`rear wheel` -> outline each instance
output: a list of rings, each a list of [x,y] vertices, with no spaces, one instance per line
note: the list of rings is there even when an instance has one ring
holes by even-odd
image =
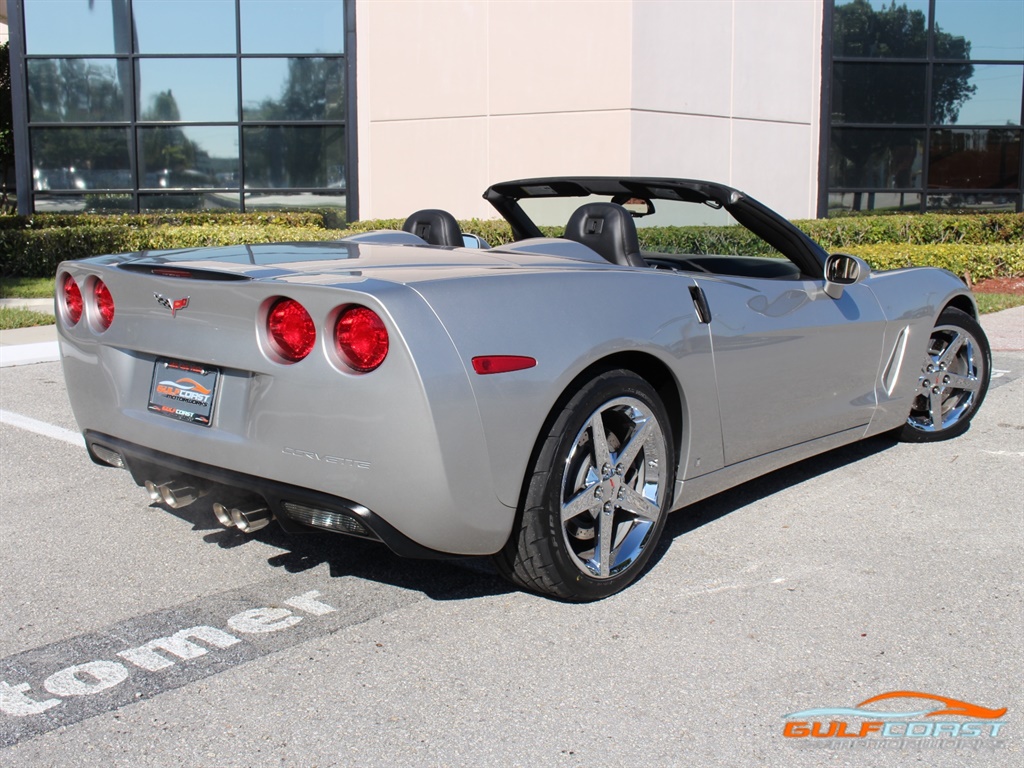
[[[503,551],[494,556],[499,570],[519,586],[563,599],[579,602],[600,599],[620,591],[640,575],[662,531],[672,498],[675,464],[671,429],[665,409],[653,387],[632,372],[617,370],[600,375],[582,387],[557,415],[536,453],[515,530]]]
[[[969,315],[955,308],[948,308],[942,312],[931,335],[927,352],[922,362],[917,391],[906,423],[900,433],[900,439],[912,442],[931,442],[955,437],[965,432],[987,393],[991,371],[991,353],[989,343],[981,326]]]

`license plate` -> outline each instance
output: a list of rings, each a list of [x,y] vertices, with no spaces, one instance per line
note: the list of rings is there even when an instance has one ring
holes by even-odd
[[[164,416],[204,426],[210,426],[219,370],[191,363],[161,358],[156,361],[150,391],[148,410]]]

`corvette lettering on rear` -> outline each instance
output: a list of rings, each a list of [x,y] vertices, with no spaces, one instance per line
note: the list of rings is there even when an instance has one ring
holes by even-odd
[[[308,451],[285,446],[281,452],[293,456],[301,457],[324,463],[344,466],[357,469],[370,469],[372,463],[365,461],[321,454],[312,451]]]

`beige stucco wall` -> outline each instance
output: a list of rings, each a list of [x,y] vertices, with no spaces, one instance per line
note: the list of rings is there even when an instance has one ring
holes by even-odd
[[[489,182],[539,175],[651,174],[705,178],[739,186],[793,217],[813,216],[816,202],[822,10],[818,0],[356,0],[360,210],[362,218],[403,216],[420,207],[444,207],[461,217],[494,215],[479,196]]]

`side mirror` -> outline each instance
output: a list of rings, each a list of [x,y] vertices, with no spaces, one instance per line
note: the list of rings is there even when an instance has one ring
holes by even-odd
[[[829,256],[826,260],[824,269],[825,281],[824,291],[830,297],[836,300],[842,298],[844,286],[860,283],[870,275],[870,267],[863,259],[847,254],[837,253]]]
[[[491,246],[482,238],[476,234],[462,233],[463,247],[473,249],[489,249]]]

